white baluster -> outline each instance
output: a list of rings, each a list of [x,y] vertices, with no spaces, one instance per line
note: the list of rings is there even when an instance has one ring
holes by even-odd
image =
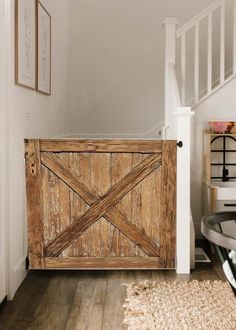
[[[197,22],[195,26],[195,50],[194,67],[194,93],[195,103],[197,103],[199,99],[199,22]]]
[[[185,89],[186,83],[186,35],[184,32],[181,36],[181,93],[182,105],[185,106],[186,100],[186,93]]]
[[[207,64],[207,92],[210,93],[212,89],[212,13],[209,13],[208,18],[208,44],[207,57],[208,55]]]
[[[221,84],[224,83],[225,79],[225,3],[222,3],[220,7],[220,82]]]

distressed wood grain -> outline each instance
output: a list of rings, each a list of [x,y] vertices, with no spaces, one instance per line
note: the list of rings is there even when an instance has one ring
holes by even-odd
[[[91,186],[91,153],[70,153],[69,164],[69,168],[71,168],[76,175],[83,179],[83,183],[87,186]],[[91,226],[84,234],[79,237],[72,243],[68,249],[67,256],[69,257],[78,256],[82,256],[87,257],[93,255],[92,240],[96,233],[93,233]],[[71,212],[71,216],[72,222],[76,221],[83,214],[88,210],[90,204],[85,200],[78,195],[75,191],[71,190],[70,198]]]
[[[175,267],[176,162],[176,141],[98,140],[89,140],[62,139],[58,140],[27,140],[27,149],[29,144],[36,145],[40,177],[36,177],[34,184],[38,186],[37,191],[40,201],[37,205],[37,215],[41,220],[41,237],[37,236],[40,243],[36,248],[36,263],[29,266],[33,269],[41,268],[110,269],[148,269],[171,268]],[[35,163],[35,154],[31,152],[31,157]],[[26,172],[30,171],[26,159]],[[30,228],[35,224],[29,220]]]
[[[94,188],[88,186],[79,179],[82,179],[75,174],[71,169],[66,166],[66,164],[57,159],[54,155],[42,155],[42,162],[55,173],[65,182],[72,187],[74,188],[72,189],[82,196],[90,206],[94,202],[100,197]],[[147,255],[154,256],[159,256],[159,251],[158,247],[151,242],[150,238],[141,231],[131,223],[120,213],[113,207],[109,211],[104,214],[104,217],[115,226],[124,234],[136,244],[139,244],[143,250]],[[47,160],[50,159],[50,162]],[[71,184],[73,181],[73,185]]]
[[[116,184],[104,195],[94,202],[90,209],[76,221],[69,226],[52,241],[46,245],[45,250],[45,254],[48,256],[57,256],[67,247],[72,243],[75,238],[85,231],[88,227],[102,216],[127,193],[155,169],[160,166],[160,155],[152,155],[149,156]],[[47,160],[48,157],[51,162],[51,167],[54,168],[56,163],[47,155],[42,156],[42,160],[45,166],[49,166]],[[90,192],[85,189],[85,195],[90,198],[92,198],[92,193],[90,196]],[[71,181],[72,185],[70,186],[76,186],[72,179]],[[77,185],[82,183],[77,180]],[[122,221],[122,225],[124,224]]]
[[[97,191],[99,191],[101,196],[105,194],[109,190],[111,186],[110,163],[110,153],[94,153],[91,157],[91,186]],[[110,236],[111,226],[109,222],[103,217],[102,217],[90,227],[93,231],[92,244],[94,251],[93,255],[95,255],[102,258],[109,257],[111,248],[110,245]]]
[[[125,154],[117,153],[113,153],[111,159],[111,174],[112,186],[118,182],[126,175],[132,170],[132,154],[129,153]],[[135,256],[135,247],[133,243],[124,235],[121,231],[115,228],[112,234],[112,245],[113,255],[124,257],[122,256]],[[117,211],[121,212],[130,222],[131,214],[131,192],[127,193],[115,206]]]
[[[47,152],[95,152],[99,153],[103,152],[107,153],[114,152],[127,153],[125,152],[132,153],[138,152],[141,153],[160,153],[162,150],[162,140],[100,140],[88,140],[66,139],[58,139],[48,140],[44,140],[40,140],[40,150]]]
[[[78,258],[61,258],[45,257],[45,267],[54,269],[58,268],[75,269],[150,269],[165,268],[165,261],[161,260],[157,257],[134,257],[100,258],[82,258],[84,257]]]
[[[43,233],[43,220],[42,216],[43,212],[42,207],[41,182],[41,170],[40,155],[39,140],[34,140],[25,140],[25,155],[26,185],[27,205],[28,227],[28,242],[29,244],[28,249],[29,253],[30,267],[36,269],[44,268],[44,259],[43,246],[44,242]]]
[[[161,215],[160,232],[161,244],[160,253],[161,257],[167,261],[171,264],[174,262],[176,253],[175,251],[176,245],[176,229],[175,231],[176,223],[176,141],[163,141],[162,162],[162,179],[161,186],[162,184],[161,192],[162,190],[161,199]]]

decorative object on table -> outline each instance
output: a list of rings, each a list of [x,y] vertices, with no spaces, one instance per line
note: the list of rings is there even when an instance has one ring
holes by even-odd
[[[35,89],[36,85],[36,2],[33,0],[16,0],[15,3],[15,83],[26,88]]]
[[[236,122],[232,121],[209,121],[209,126],[212,133],[220,134],[227,133],[232,133],[236,131],[235,125],[236,127]]]
[[[37,3],[37,61],[37,84],[36,89],[40,92],[49,95],[51,94],[51,16],[39,0]]]
[[[124,315],[125,315],[124,322],[128,330],[147,329],[227,329],[236,329],[236,318],[235,307],[236,299],[228,283],[221,281],[195,281],[186,282],[163,282],[147,281],[131,284],[127,286],[127,298],[124,306],[125,310]]]

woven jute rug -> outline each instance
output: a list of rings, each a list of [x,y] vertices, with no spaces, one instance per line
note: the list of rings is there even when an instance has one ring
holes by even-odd
[[[129,330],[175,329],[179,330],[186,329],[223,330],[236,329],[236,299],[228,283],[221,281],[200,281],[178,282],[163,282],[145,281],[143,282],[127,285],[127,298],[124,305],[125,313],[124,323]]]

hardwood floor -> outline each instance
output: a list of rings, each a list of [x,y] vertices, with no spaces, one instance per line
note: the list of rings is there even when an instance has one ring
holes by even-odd
[[[214,267],[210,264],[198,264],[197,268],[192,272],[190,276],[176,275],[175,271],[31,271],[19,289],[13,301],[8,303],[3,309],[0,315],[0,329],[23,330],[27,329],[58,330],[64,329],[69,330],[77,329],[78,330],[117,330],[124,329],[122,324],[123,318],[123,304],[125,300],[126,288],[122,284],[149,279],[161,281],[169,281],[178,280],[183,281],[191,279],[206,280],[225,279],[218,264]]]

